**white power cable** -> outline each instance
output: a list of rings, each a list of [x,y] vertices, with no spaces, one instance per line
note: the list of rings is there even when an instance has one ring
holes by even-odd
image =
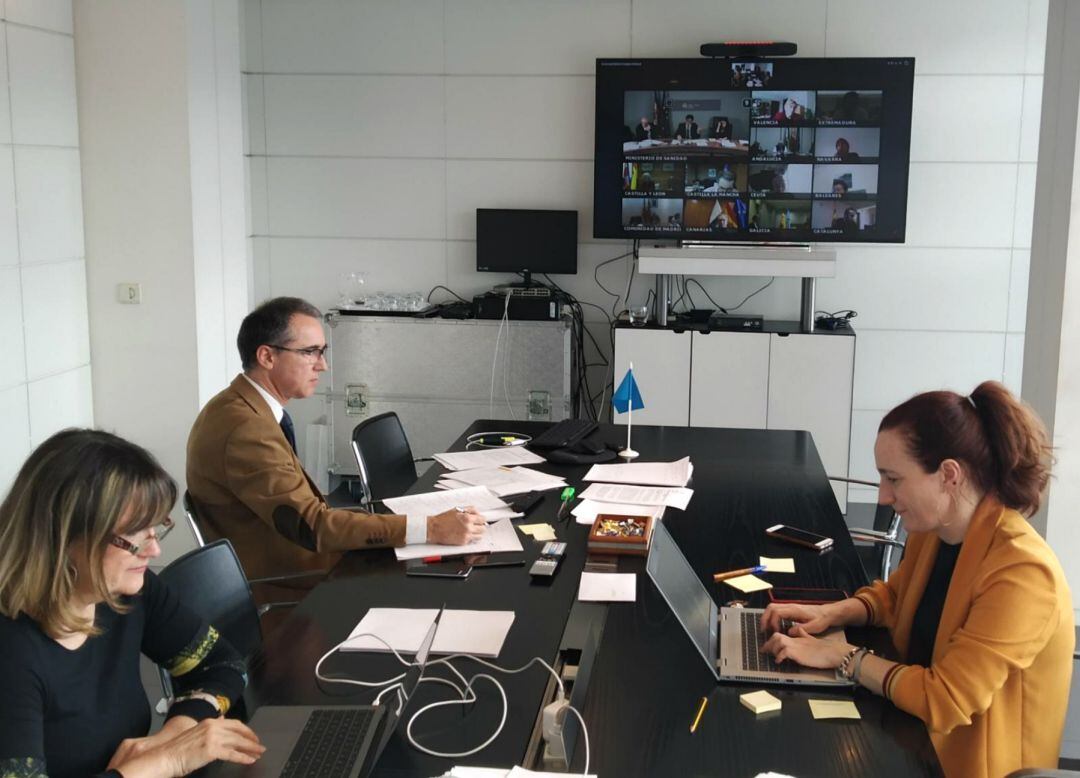
[[[522,673],[538,663],[550,673],[557,683],[559,700],[565,700],[565,687],[558,673],[543,659],[535,657],[519,668],[503,668],[478,657],[467,654],[453,654],[440,659],[427,662],[425,670],[442,664],[462,681],[462,687],[447,679],[435,677],[421,677],[417,683],[431,682],[449,686],[456,691],[459,699],[438,701],[425,705],[410,716],[406,728],[406,735],[411,745],[424,753],[441,758],[460,758],[474,755],[488,746],[502,733],[508,713],[508,700],[504,687],[490,674],[478,673],[467,680],[450,662],[455,659],[469,659],[491,669],[509,675]],[[463,705],[475,703],[478,699],[472,684],[480,678],[487,680],[497,687],[502,700],[503,710],[499,724],[495,732],[481,744],[467,751],[456,753],[440,753],[419,744],[412,735],[412,727],[418,717],[429,710],[450,705]],[[402,710],[406,701],[401,683],[406,673],[382,681],[372,682],[343,678],[328,677],[321,674],[321,667],[325,660],[345,644],[348,639],[334,646],[319,658],[315,666],[315,675],[318,680],[330,683],[339,683],[370,688],[383,687],[374,700],[379,705],[384,695],[396,690],[398,697],[398,714]],[[408,661],[384,639],[372,633],[363,633],[349,638],[370,637],[387,647],[405,667],[414,667],[417,663]],[[587,727],[579,711],[569,705],[565,706],[576,715],[581,723],[584,734],[586,758],[584,776],[588,771],[590,755]]]
[[[508,289],[506,295],[504,306],[504,312],[498,328],[497,335],[493,357],[489,398],[489,418],[493,418],[494,413],[493,410],[496,369],[498,359],[501,334],[503,330],[503,326],[507,324],[508,320],[508,309],[510,300],[512,293],[512,289]]]

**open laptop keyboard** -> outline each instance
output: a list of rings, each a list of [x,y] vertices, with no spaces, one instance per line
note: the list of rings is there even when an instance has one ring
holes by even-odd
[[[364,740],[364,736],[373,719],[374,709],[329,709],[317,709],[312,712],[281,773],[282,778],[349,778]]]
[[[772,671],[791,672],[794,664],[787,661],[776,664],[772,655],[760,652],[760,647],[770,636],[760,632],[758,626],[760,613],[741,613],[743,646],[742,669],[747,670],[768,672]],[[791,627],[793,623],[788,620],[781,620],[781,630],[786,633]]]

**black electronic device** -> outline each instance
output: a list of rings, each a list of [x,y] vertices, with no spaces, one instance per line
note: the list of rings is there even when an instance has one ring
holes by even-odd
[[[544,500],[544,493],[535,491],[523,494],[508,500],[508,504],[514,512],[521,513],[526,516]]]
[[[709,321],[709,326],[711,330],[730,331],[761,331],[763,328],[763,317],[759,315],[736,315],[714,314]]]
[[[797,44],[793,42],[760,40],[751,41],[728,41],[702,44],[700,48],[701,55],[705,57],[725,58],[746,57],[791,56],[795,55],[797,51]]]
[[[464,558],[474,568],[486,568],[520,566],[524,566],[526,562],[525,557],[521,555],[512,553],[491,553],[489,554],[470,555]]]
[[[562,309],[561,302],[558,298],[550,296],[527,296],[505,293],[491,292],[473,297],[473,316],[478,319],[502,319],[505,315],[509,320],[526,321],[538,321],[557,320],[561,315]]]
[[[463,579],[469,577],[472,567],[463,557],[436,561],[427,561],[423,559],[415,559],[406,561],[406,575],[411,576],[448,578]]]
[[[758,57],[751,59],[597,59],[596,72],[593,235],[599,238],[732,242],[904,242],[906,226],[914,62],[912,57],[862,58],[798,58]]]
[[[822,588],[773,587],[768,591],[769,597],[772,602],[785,603],[814,604],[841,601],[848,598],[847,593],[840,589]]]
[[[577,211],[563,210],[482,209],[476,210],[476,251],[478,271],[510,273],[521,273],[524,278],[522,286],[531,286],[531,274],[575,274],[577,270]]]
[[[552,541],[545,544],[542,549],[540,557],[535,561],[530,569],[529,574],[536,577],[547,578],[554,576],[560,561],[565,555],[567,544],[563,542]]]
[[[536,449],[547,450],[573,447],[587,436],[598,429],[598,424],[594,421],[587,419],[566,419],[556,423],[536,436],[529,442],[528,447]]]

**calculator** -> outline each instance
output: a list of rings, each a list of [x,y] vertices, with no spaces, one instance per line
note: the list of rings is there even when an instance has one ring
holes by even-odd
[[[540,557],[535,561],[529,571],[530,575],[541,577],[553,577],[562,558],[565,554],[567,546],[565,542],[552,541],[545,544],[542,549]]]

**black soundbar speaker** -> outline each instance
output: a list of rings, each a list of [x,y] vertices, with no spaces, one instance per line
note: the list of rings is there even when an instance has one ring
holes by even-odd
[[[781,56],[793,56],[797,51],[797,44],[792,42],[760,40],[758,41],[730,41],[702,44],[700,50],[701,56],[723,58]]]

